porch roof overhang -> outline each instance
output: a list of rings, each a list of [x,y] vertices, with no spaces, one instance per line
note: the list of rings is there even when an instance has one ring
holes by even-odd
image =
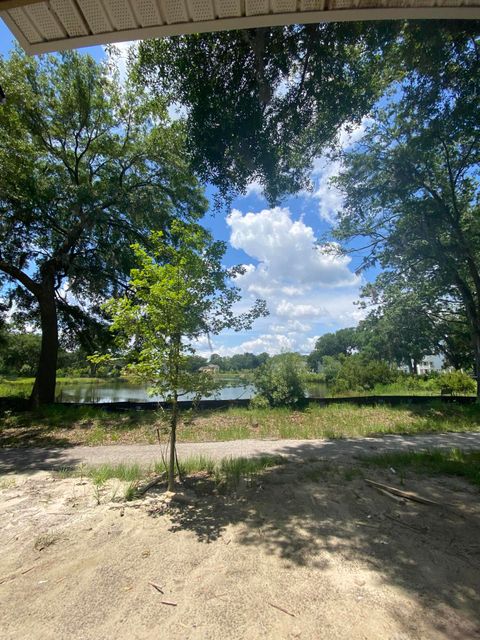
[[[183,34],[305,23],[316,23],[330,21],[385,20],[396,19],[480,19],[480,0],[0,0],[0,15],[25,50],[31,55],[102,44]]]

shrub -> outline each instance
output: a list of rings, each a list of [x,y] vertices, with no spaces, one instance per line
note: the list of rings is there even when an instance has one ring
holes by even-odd
[[[327,356],[323,358],[325,378],[327,382],[335,393],[340,393],[348,391],[357,391],[370,390],[374,388],[376,384],[388,384],[394,382],[398,376],[398,372],[385,362],[378,360],[373,360],[366,357],[362,354],[354,354],[349,356],[342,355],[337,358]]]
[[[249,405],[249,409],[257,410],[266,409],[270,407],[270,404],[268,400],[265,396],[258,394],[251,398]]]
[[[298,354],[291,353],[287,353],[270,358],[263,366],[256,370],[254,378],[254,383],[260,395],[267,399],[270,406],[292,406],[300,404],[305,400],[306,394],[306,372],[305,365],[302,359]]]
[[[465,394],[468,395],[476,392],[476,383],[470,376],[462,371],[443,372],[438,378],[436,382],[437,382],[440,388],[442,394],[449,395],[461,395]]]

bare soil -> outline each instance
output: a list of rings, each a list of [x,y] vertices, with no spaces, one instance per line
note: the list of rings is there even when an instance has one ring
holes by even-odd
[[[456,640],[480,637],[480,491],[458,479],[409,475],[401,482],[398,474],[368,470],[368,477],[437,500],[443,507],[396,500],[367,485],[353,467],[331,469],[325,463],[293,462],[267,471],[253,485],[241,487],[234,495],[220,495],[201,474],[190,482],[190,487],[178,501],[166,501],[163,487],[158,487],[143,499],[128,503],[120,501],[125,487],[112,480],[98,491],[89,480],[77,478],[61,479],[47,471],[0,478],[0,602],[0,636],[2,640],[93,639],[257,639],[261,638],[422,640],[438,638]]]

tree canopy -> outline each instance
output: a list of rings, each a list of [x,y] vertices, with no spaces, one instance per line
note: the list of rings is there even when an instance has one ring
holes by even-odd
[[[479,176],[480,103],[477,98],[480,88],[480,58],[478,52],[478,37],[458,39],[452,37],[444,43],[440,54],[418,66],[416,73],[397,88],[397,92],[386,106],[377,111],[375,121],[359,144],[343,154],[344,169],[337,183],[345,195],[345,205],[339,216],[336,237],[345,242],[360,237],[363,251],[368,253],[363,266],[379,265],[385,270],[376,283],[385,291],[396,291],[396,297],[403,300],[416,298],[416,304],[422,303],[425,316],[428,312],[467,321],[472,343],[475,347],[477,377],[480,371],[480,245]],[[438,70],[433,68],[438,59]]]
[[[9,98],[0,110],[0,271],[19,312],[42,327],[42,345],[38,374],[32,397],[35,402],[52,402],[54,395],[59,323],[63,340],[73,333],[93,350],[102,325],[100,305],[108,296],[123,291],[133,258],[131,242],[146,241],[151,230],[168,231],[171,219],[198,220],[206,210],[206,201],[190,170],[184,148],[185,138],[182,124],[168,122],[165,102],[142,91],[130,83],[120,84],[117,73],[106,63],[97,64],[90,56],[70,53],[33,59],[15,50],[9,59],[0,58],[0,74]],[[93,321],[95,331],[89,331]]]
[[[313,160],[333,141],[342,125],[358,123],[374,104],[385,85],[385,60],[398,32],[400,23],[322,23],[192,35],[147,41],[140,43],[137,77],[150,88],[166,94],[187,110],[188,143],[193,164],[201,179],[218,187],[222,196],[234,191],[244,191],[249,182],[257,180],[262,184],[269,200],[275,201],[285,194],[297,191],[306,185]]]

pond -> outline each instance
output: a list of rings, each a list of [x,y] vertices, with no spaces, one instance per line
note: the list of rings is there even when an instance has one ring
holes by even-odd
[[[56,399],[60,402],[84,403],[115,402],[153,402],[162,400],[161,396],[152,396],[148,394],[148,386],[131,383],[124,380],[108,380],[100,382],[77,382],[69,384],[62,384],[58,390]],[[238,381],[232,380],[216,391],[209,399],[226,400],[249,399],[255,395],[255,387],[240,380]],[[309,397],[323,397],[327,394],[325,385],[316,383],[309,385],[308,392]],[[192,394],[187,394],[181,399],[186,400],[192,399]]]

